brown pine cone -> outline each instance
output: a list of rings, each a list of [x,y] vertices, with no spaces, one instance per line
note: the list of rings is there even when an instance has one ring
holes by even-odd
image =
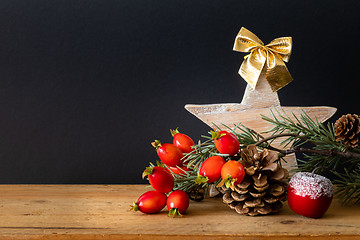
[[[354,114],[348,114],[340,117],[334,124],[336,141],[341,141],[347,146],[354,148],[358,146],[359,145],[360,137],[360,118],[358,115]]]
[[[243,181],[235,187],[234,191],[223,186],[219,189],[223,194],[223,199],[224,203],[228,204],[230,208],[234,209],[237,213],[251,216],[262,215],[266,215],[274,212],[278,212],[282,205],[282,201],[285,199],[287,186],[285,179],[289,176],[288,171],[280,166],[278,162],[278,156],[277,152],[265,150],[261,152],[258,151],[255,145],[250,145],[241,151],[241,162],[245,169],[245,177]]]

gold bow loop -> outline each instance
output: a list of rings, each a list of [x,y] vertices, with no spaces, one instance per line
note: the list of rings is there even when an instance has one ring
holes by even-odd
[[[234,51],[245,52],[250,52],[250,54],[246,55],[244,60],[239,70],[239,73],[250,86],[255,89],[256,85],[261,74],[264,70],[265,77],[274,93],[289,83],[293,80],[284,62],[288,62],[291,54],[292,42],[292,37],[286,37],[276,38],[266,45],[254,34],[245,28],[243,26],[236,37],[233,49]]]

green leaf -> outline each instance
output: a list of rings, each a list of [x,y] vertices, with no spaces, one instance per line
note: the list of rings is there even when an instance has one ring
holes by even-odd
[[[168,216],[171,217],[175,217],[180,216],[178,217],[183,217],[183,215],[179,212],[178,208],[173,208],[169,210]]]
[[[199,185],[203,183],[207,183],[208,179],[209,181],[208,177],[202,176],[203,175],[198,175],[196,179],[194,180],[196,184],[200,184]]]
[[[142,179],[143,179],[147,176],[153,174],[154,167],[145,167],[147,168],[143,171],[142,175]]]
[[[173,138],[177,133],[180,133],[178,130],[179,127],[178,126],[175,130],[171,129],[170,128],[170,132]]]
[[[224,186],[225,184],[226,188],[229,188],[233,190],[235,189],[234,183],[237,181],[237,178],[232,178],[229,174],[225,180],[224,178]]]
[[[135,211],[135,212],[139,210],[139,207],[135,201],[134,201],[132,205],[130,205],[131,209],[130,207],[130,211]]]

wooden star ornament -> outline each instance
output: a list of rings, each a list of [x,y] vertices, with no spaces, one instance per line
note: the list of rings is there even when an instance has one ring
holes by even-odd
[[[289,83],[292,79],[284,64],[280,64],[281,71],[276,71],[280,68],[275,63],[284,60],[289,60],[281,57],[284,49],[290,54],[291,48],[285,49],[282,45],[283,38],[276,39],[264,46],[261,41],[252,33],[246,29],[242,28],[239,33],[235,43],[234,50],[241,51],[250,51],[250,53],[246,58],[239,71],[239,73],[248,83],[241,103],[233,103],[215,104],[199,105],[189,104],[185,105],[186,109],[209,126],[214,128],[214,124],[225,130],[225,128],[222,124],[231,127],[240,123],[249,128],[254,130],[259,133],[266,132],[275,126],[262,119],[261,115],[271,117],[272,113],[276,115],[284,111],[289,117],[296,121],[294,115],[298,117],[305,112],[310,118],[323,122],[327,120],[336,112],[337,108],[323,106],[313,107],[284,107],[280,105],[277,90]],[[294,153],[285,157],[286,162],[284,167],[290,170],[298,165]],[[239,42],[247,44],[251,47],[246,48],[236,49],[236,45],[239,45]],[[280,143],[283,139],[277,139],[271,144],[275,147],[281,148]],[[279,82],[275,82],[277,78],[281,78]],[[285,76],[281,72],[286,70]],[[275,50],[269,48],[275,46]],[[266,137],[268,134],[262,134]],[[268,69],[272,67],[271,71]]]

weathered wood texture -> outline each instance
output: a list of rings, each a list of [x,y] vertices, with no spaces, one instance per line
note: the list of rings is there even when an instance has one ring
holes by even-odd
[[[292,120],[296,121],[294,115],[300,118],[300,115],[304,112],[309,115],[312,119],[316,118],[319,122],[323,122],[327,120],[335,113],[337,109],[332,107],[325,107],[321,106],[317,107],[283,107],[280,103],[277,92],[273,92],[264,75],[261,75],[259,80],[255,89],[252,89],[249,84],[247,86],[241,103],[212,104],[204,105],[198,105],[188,104],[184,107],[198,118],[211,127],[217,126],[225,130],[224,126],[222,124],[233,127],[239,123],[241,123],[247,127],[252,129],[259,133],[262,133],[269,130],[275,126],[261,119],[261,115],[271,117],[271,111],[278,116],[278,112],[282,113],[283,110]],[[295,155],[293,154],[286,156],[286,162],[283,166],[289,170],[297,166]],[[280,143],[285,139],[277,139],[272,144],[273,146],[281,148]],[[262,134],[265,136],[269,136],[269,134]]]
[[[123,239],[173,239],[311,239],[360,239],[360,207],[346,207],[334,202],[324,217],[320,219],[310,219],[295,214],[285,205],[280,214],[267,216],[253,217],[239,215],[228,207],[218,198],[206,199],[202,202],[191,202],[188,212],[183,218],[169,218],[165,209],[160,213],[152,215],[146,215],[139,212],[129,212],[129,205],[148,189],[143,185],[0,185],[0,239]]]

